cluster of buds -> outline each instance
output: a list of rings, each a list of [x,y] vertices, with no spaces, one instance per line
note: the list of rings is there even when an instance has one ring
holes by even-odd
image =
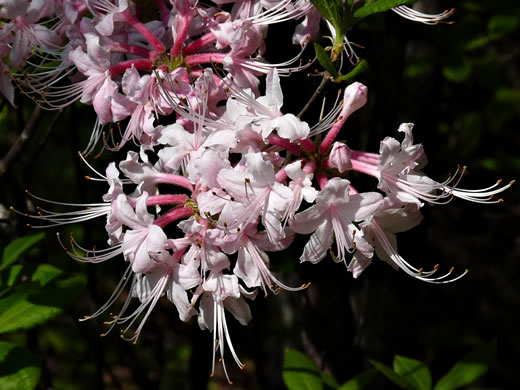
[[[103,314],[130,284],[130,293],[120,312],[106,323],[111,327],[124,323],[123,336],[135,342],[152,310],[163,295],[174,304],[183,322],[196,315],[200,327],[214,333],[213,353],[219,352],[227,378],[224,353],[227,347],[239,367],[244,366],[235,352],[228,330],[226,311],[245,326],[252,317],[248,303],[257,295],[306,289],[308,282],[291,288],[270,271],[269,253],[288,249],[297,234],[310,235],[299,260],[317,264],[329,255],[358,277],[375,256],[417,279],[432,283],[452,282],[467,273],[438,272],[439,266],[427,271],[411,264],[398,254],[396,234],[420,224],[423,204],[445,204],[456,198],[481,203],[501,203],[494,196],[510,187],[512,183],[475,190],[460,189],[459,184],[465,169],[461,167],[443,183],[432,179],[421,171],[427,160],[422,146],[413,142],[411,122],[402,124],[398,129],[404,136],[402,142],[387,136],[376,153],[357,150],[336,139],[348,117],[367,102],[367,87],[358,82],[350,83],[329,113],[310,125],[291,113],[282,113],[283,95],[279,78],[310,67],[299,60],[307,45],[319,31],[321,16],[309,0],[290,1],[238,0],[225,10],[188,0],[155,0],[152,4],[122,0],[48,0],[16,1],[0,0],[0,52],[7,62],[0,62],[0,92],[13,104],[14,84],[43,108],[60,109],[76,101],[92,105],[97,115],[91,141],[81,156],[94,173],[89,180],[105,181],[109,187],[101,202],[78,206],[74,211],[58,213],[41,209],[33,218],[40,221],[39,227],[76,223],[99,217],[106,218],[107,249],[87,249],[71,238],[70,243],[59,240],[72,258],[95,264],[116,257],[128,261],[128,267],[110,299],[89,319]],[[301,50],[295,57],[274,65],[263,59],[268,25],[298,19],[292,40]],[[122,162],[111,162],[102,174],[86,160],[101,139],[105,149],[118,150],[124,145],[137,147]],[[392,10],[407,18],[429,24],[445,20],[453,11],[427,16],[402,5]],[[372,192],[359,192],[350,180],[352,171],[375,177],[377,185]],[[119,138],[103,130],[112,122],[122,131]],[[128,310],[133,299],[139,300],[136,310]],[[265,90],[260,90],[259,78],[265,77]]]

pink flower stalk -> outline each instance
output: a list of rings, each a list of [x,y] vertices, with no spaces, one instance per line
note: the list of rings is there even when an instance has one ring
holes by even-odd
[[[365,105],[367,100],[367,88],[361,83],[356,82],[351,84],[346,88],[343,103],[343,107],[338,118],[324,139],[319,149],[320,153],[325,154],[328,150],[336,138],[349,116],[354,112]]]

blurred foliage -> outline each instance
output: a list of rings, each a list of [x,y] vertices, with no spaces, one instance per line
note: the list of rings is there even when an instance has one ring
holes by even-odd
[[[496,343],[494,341],[477,347],[458,362],[432,387],[432,377],[429,369],[422,361],[398,355],[394,356],[392,369],[379,361],[369,360],[374,368],[367,370],[357,375],[340,385],[332,375],[324,371],[320,371],[310,357],[298,351],[289,348],[285,349],[283,375],[284,382],[289,390],[320,390],[325,389],[348,390],[361,390],[369,385],[373,380],[378,372],[400,388],[404,390],[448,390],[454,390],[473,383],[486,373],[488,366],[496,359]]]
[[[416,367],[421,383],[427,383],[427,371],[437,380],[435,390],[464,386],[474,380],[479,387],[517,388],[520,340],[515,336],[519,324],[520,291],[518,287],[520,250],[518,190],[514,187],[504,195],[506,203],[497,206],[466,204],[456,200],[447,207],[424,207],[425,220],[416,230],[398,235],[401,254],[416,265],[470,268],[470,274],[451,286],[424,285],[376,260],[356,281],[343,268],[328,259],[317,265],[298,264],[299,244],[272,258],[272,267],[288,283],[312,282],[312,287],[299,294],[283,293],[272,299],[259,298],[252,303],[253,322],[246,328],[230,322],[230,331],[238,353],[249,366],[244,372],[232,367],[233,387],[229,386],[220,370],[209,380],[212,350],[210,333],[199,330],[196,321],[181,324],[171,303],[159,302],[136,346],[119,339],[117,330],[102,339],[104,317],[81,323],[77,319],[96,311],[110,295],[127,265],[121,259],[90,267],[71,260],[52,236],[54,232],[73,233],[75,240],[87,245],[106,242],[103,221],[50,229],[44,239],[26,226],[27,217],[9,212],[9,205],[23,213],[34,213],[37,200],[23,194],[25,189],[45,198],[69,202],[96,202],[106,190],[105,185],[83,179],[89,172],[75,154],[86,145],[94,122],[91,108],[76,104],[62,111],[45,113],[23,154],[0,179],[0,247],[3,255],[0,270],[0,389],[208,389],[279,389],[313,385],[344,390],[391,388],[392,384],[368,362],[389,362],[397,352],[420,359],[397,357],[399,363],[392,368],[376,363],[378,370],[405,378],[408,366]],[[354,26],[347,36],[371,67],[355,78],[369,86],[369,103],[348,121],[344,136],[354,148],[377,152],[381,138],[395,135],[400,122],[415,122],[414,137],[425,146],[430,162],[424,171],[435,178],[446,177],[459,162],[469,165],[469,171],[461,186],[481,189],[502,177],[507,180],[517,177],[520,167],[518,127],[520,110],[520,8],[515,0],[445,1],[417,1],[422,10],[430,13],[455,6],[454,25],[421,26],[390,13],[371,15]],[[33,103],[18,95],[16,111],[3,102],[0,107],[0,158],[5,155],[34,111]],[[286,91],[298,91],[298,96],[311,96],[320,81],[303,74],[282,81],[286,112],[298,112],[304,103]],[[453,358],[491,339],[498,340],[495,362],[470,355],[457,363]],[[118,154],[107,152],[89,163],[102,172],[110,160],[124,158],[125,149]],[[267,57],[276,50],[282,27],[275,26],[269,31]],[[319,115],[320,103],[303,117],[313,123]]]

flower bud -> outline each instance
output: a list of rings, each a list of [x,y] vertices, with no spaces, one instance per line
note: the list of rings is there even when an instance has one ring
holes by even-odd
[[[335,142],[330,153],[329,160],[329,165],[338,169],[342,173],[352,168],[351,157],[352,150],[345,144],[339,142]]]
[[[354,82],[347,87],[344,94],[344,105],[343,116],[348,116],[357,110],[365,105],[367,101],[368,88],[364,85],[358,82]]]

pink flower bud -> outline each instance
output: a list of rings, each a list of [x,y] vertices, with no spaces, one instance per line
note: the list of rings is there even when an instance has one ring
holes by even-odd
[[[339,142],[335,142],[330,153],[329,160],[329,165],[338,169],[342,173],[352,168],[351,157],[352,150],[345,144]]]
[[[364,85],[358,82],[354,82],[347,87],[345,91],[344,98],[344,112],[341,113],[345,116],[348,116],[357,110],[365,105],[367,101],[368,88]]]

